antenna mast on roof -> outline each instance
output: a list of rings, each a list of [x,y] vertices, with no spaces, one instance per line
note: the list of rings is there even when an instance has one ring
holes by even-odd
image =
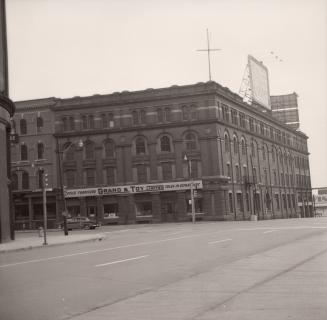
[[[211,49],[210,47],[209,34],[208,29],[206,29],[207,37],[207,49],[199,49],[196,51],[206,51],[208,56],[208,60],[209,74],[209,81],[213,80],[211,78],[211,69],[210,56],[210,52],[213,51],[219,51],[222,49]]]

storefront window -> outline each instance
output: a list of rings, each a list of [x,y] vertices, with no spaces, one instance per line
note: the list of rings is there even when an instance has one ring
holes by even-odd
[[[144,202],[140,202],[136,203],[136,216],[139,216],[152,215],[152,202],[148,201]]]

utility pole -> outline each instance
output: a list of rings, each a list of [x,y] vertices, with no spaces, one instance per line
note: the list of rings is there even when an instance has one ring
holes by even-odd
[[[209,76],[209,81],[212,81],[211,73],[211,69],[210,52],[213,51],[219,51],[222,49],[211,49],[210,47],[209,34],[208,29],[206,29],[207,37],[207,49],[199,49],[196,51],[203,51],[207,52],[208,60]]]

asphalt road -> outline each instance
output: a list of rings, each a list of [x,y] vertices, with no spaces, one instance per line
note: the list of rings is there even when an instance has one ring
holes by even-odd
[[[116,227],[102,227],[100,231],[73,231],[78,232],[104,232],[108,237],[103,241],[42,248],[32,250],[0,254],[0,320],[36,320],[71,319],[76,320],[99,319],[164,319],[168,320],[187,319],[205,320],[214,319],[327,319],[327,218],[315,218],[248,222],[221,222],[143,225]]]

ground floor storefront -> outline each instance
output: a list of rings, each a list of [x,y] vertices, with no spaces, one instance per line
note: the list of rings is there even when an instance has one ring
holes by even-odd
[[[194,195],[194,210],[196,220],[250,220],[254,217],[257,220],[304,217],[312,217],[312,207],[307,198],[302,197],[302,202],[298,202],[300,198],[295,192],[283,191],[277,188],[262,188],[254,189],[248,188],[244,185],[234,186],[228,183],[228,178],[216,176],[200,180],[147,184],[70,189],[65,190],[65,198],[68,217],[87,217],[101,225],[112,224],[153,223],[192,221],[192,213],[191,188]],[[25,193],[15,193],[14,198],[15,230],[30,229],[36,229],[43,225],[43,204],[42,191]],[[48,228],[55,228],[63,222],[62,216],[63,206],[60,190],[52,190],[47,193],[46,201]]]

